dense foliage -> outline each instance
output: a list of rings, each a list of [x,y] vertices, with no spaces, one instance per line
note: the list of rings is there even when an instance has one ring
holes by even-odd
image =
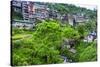
[[[85,44],[84,42],[78,41],[79,42],[75,45],[75,49],[78,51],[75,53],[70,52],[68,48],[64,47],[65,48],[62,48],[63,39],[72,39],[79,40],[79,39],[83,32],[84,34],[84,30],[79,30],[85,28],[82,26],[80,26],[84,28],[76,29],[78,28],[73,28],[69,25],[61,25],[58,21],[54,21],[48,20],[50,21],[45,21],[41,23],[38,23],[36,26],[36,30],[32,31],[34,30],[29,31],[22,29],[12,29],[13,36],[12,37],[13,41],[12,39],[12,51],[13,49],[12,56],[12,65],[27,65],[40,64],[44,64],[59,63],[63,63],[64,59],[60,56],[63,55],[67,57],[69,58],[67,59],[74,61],[72,62],[87,61],[95,61],[96,59],[96,44],[94,43]]]

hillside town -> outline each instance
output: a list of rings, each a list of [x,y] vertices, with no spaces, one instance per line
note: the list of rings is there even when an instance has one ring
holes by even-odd
[[[85,22],[88,21],[88,17],[85,17],[84,14],[80,13],[74,14],[67,14],[69,13],[65,14],[62,14],[58,12],[58,11],[54,9],[50,9],[47,4],[47,3],[32,2],[28,1],[19,1],[13,0],[11,3],[12,10],[14,10],[14,12],[17,12],[22,14],[22,19],[21,20],[15,19],[17,18],[12,19],[12,26],[15,27],[21,28],[25,27],[26,29],[30,29],[34,27],[36,23],[37,20],[53,19],[55,19],[59,20],[63,23],[68,23],[73,26],[77,25],[75,24],[80,24]]]

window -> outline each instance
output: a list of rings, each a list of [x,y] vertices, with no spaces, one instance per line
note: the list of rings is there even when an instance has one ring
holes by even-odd
[[[24,12],[27,13],[28,13],[28,9],[24,9]]]

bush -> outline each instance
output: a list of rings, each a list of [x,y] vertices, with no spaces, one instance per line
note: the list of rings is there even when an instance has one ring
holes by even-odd
[[[91,45],[92,46],[89,46],[85,49],[84,50],[82,53],[80,53],[79,61],[85,62],[84,61],[86,62],[87,61],[96,61],[97,59],[97,52],[96,48]]]

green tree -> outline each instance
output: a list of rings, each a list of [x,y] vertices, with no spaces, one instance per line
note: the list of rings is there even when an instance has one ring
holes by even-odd
[[[90,21],[85,24],[85,29],[88,31],[93,31],[94,29],[94,32],[97,28],[96,27],[96,22],[94,21]]]
[[[91,44],[91,45],[84,49],[83,52],[80,53],[79,57],[79,61],[83,62],[88,61],[96,61],[97,59],[97,51],[96,47],[92,46],[97,44]]]

